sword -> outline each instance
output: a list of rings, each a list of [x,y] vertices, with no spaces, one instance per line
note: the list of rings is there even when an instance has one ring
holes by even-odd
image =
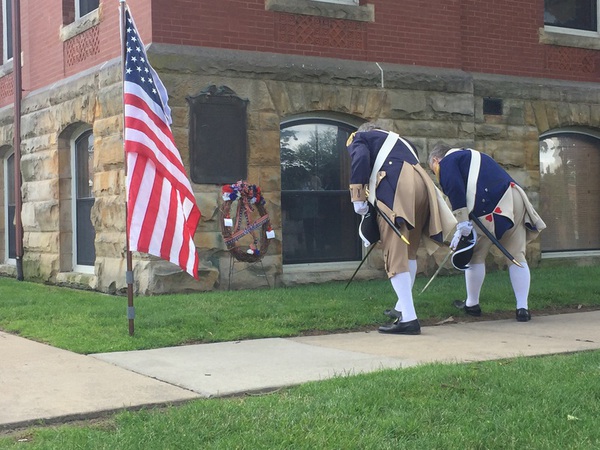
[[[371,252],[376,245],[376,243],[373,243],[364,257],[350,279],[349,280],[344,289],[345,290],[353,280],[359,270],[368,257]]]
[[[377,205],[377,201],[375,201],[374,205],[373,205],[376,211],[377,212],[383,217],[386,222],[393,230],[398,236],[400,238],[408,245],[410,245],[410,242],[404,237],[391,219],[384,213],[379,209]]]
[[[484,227],[484,226],[479,219],[473,213],[469,213],[469,217],[481,230],[500,251],[513,263],[519,267],[523,267],[506,249],[488,229]]]
[[[419,294],[420,295],[424,292],[437,276],[445,265],[447,261],[453,253],[453,250],[450,250],[444,258],[443,260],[436,271],[427,283]]]
[[[376,200],[374,206],[374,208],[376,213],[378,213],[383,217],[386,222],[403,241],[408,245],[410,245],[410,243],[401,233],[389,217],[384,213],[377,207]],[[366,255],[361,261],[359,265],[346,285],[344,289],[346,289],[353,280],[359,270],[375,246],[376,243],[373,243],[370,247]]]

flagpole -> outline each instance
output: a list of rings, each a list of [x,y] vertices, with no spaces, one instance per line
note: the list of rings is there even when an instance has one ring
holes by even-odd
[[[130,337],[134,335],[134,325],[135,313],[133,289],[134,277],[132,259],[132,253],[130,250],[129,240],[128,211],[127,192],[126,195],[125,207],[126,235],[126,255],[127,267],[126,276],[128,304],[127,313]],[[124,165],[125,177],[127,177],[127,155],[125,151],[125,113],[124,109],[125,105],[125,60],[126,56],[125,45],[125,34],[126,0],[120,0],[120,25],[121,39],[122,71],[123,119],[123,143]]]
[[[20,167],[21,155],[21,111],[22,89],[21,66],[21,40],[20,17],[20,0],[13,0],[12,6],[13,58],[14,98],[14,126],[13,131],[14,165],[15,225],[15,245],[17,276],[17,280],[24,281],[23,268],[23,233],[21,213],[22,208],[21,185],[21,171]]]

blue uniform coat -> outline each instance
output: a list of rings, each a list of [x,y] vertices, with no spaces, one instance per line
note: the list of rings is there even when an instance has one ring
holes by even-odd
[[[379,170],[377,179],[376,196],[378,207],[389,217],[393,219],[400,229],[404,224],[409,230],[413,228],[415,223],[415,208],[414,185],[417,179],[422,179],[427,186],[429,198],[430,218],[428,237],[437,242],[442,242],[448,230],[455,223],[454,219],[448,226],[447,214],[439,215],[449,211],[445,203],[439,203],[441,196],[437,196],[435,185],[419,164],[414,147],[406,140],[398,139]],[[348,148],[351,159],[351,174],[350,181],[353,200],[364,200],[366,197],[360,189],[368,184],[378,153],[388,136],[388,131],[376,129],[357,133]],[[446,208],[441,214],[439,208]]]
[[[511,195],[513,195],[511,188],[515,188],[516,194],[523,196],[528,213],[526,226],[533,231],[541,231],[545,226],[527,199],[523,191],[514,180],[494,159],[483,153],[479,153],[481,159],[478,173],[472,175],[476,177],[473,208],[469,210],[467,203],[467,188],[472,156],[472,149],[452,149],[440,161],[439,179],[443,192],[447,195],[452,207],[453,212],[459,222],[470,220],[468,216],[471,212],[480,219],[486,226],[499,240],[506,231],[514,226]]]
[[[375,129],[370,131],[356,133],[353,142],[348,148],[351,159],[351,170],[350,185],[368,185],[371,174],[377,155],[388,135],[387,131]],[[412,151],[399,139],[380,168],[380,172],[385,172],[385,177],[380,178],[376,190],[377,202],[382,203],[392,210],[396,193],[396,189],[402,168],[405,162],[414,165],[419,163]],[[397,225],[401,226],[400,220]]]

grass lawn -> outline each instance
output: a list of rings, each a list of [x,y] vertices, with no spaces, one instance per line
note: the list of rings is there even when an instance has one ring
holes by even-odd
[[[177,406],[118,413],[103,419],[75,424],[33,427],[0,436],[0,448],[60,449],[444,449],[600,449],[600,350],[580,353],[462,364],[434,364],[324,380],[264,395],[198,400]],[[265,290],[136,297],[136,334],[129,337],[126,315],[126,298],[0,278],[0,329],[80,353],[152,348],[198,342],[210,342],[373,328],[386,321],[381,311],[394,305],[394,295],[387,280],[354,282],[344,291],[345,282]],[[530,307],[534,315],[569,310],[600,308],[600,267],[561,267],[533,269]],[[464,296],[464,281],[460,275],[438,278],[423,295],[417,295],[428,280],[418,277],[414,291],[417,311],[423,323],[437,322],[457,313],[450,301]],[[506,271],[488,274],[482,295],[483,315],[514,318],[514,301]]]
[[[0,448],[117,450],[214,449],[311,449],[549,449],[591,450],[600,448],[600,351],[465,364],[438,364],[345,377],[310,383],[262,396],[247,396],[236,398],[197,400],[179,406],[135,412],[122,412],[100,421],[24,430],[0,438]]]
[[[130,338],[126,316],[127,298],[0,278],[0,329],[65,349],[85,354],[91,353],[156,348],[190,343],[291,336],[321,332],[342,332],[376,327],[386,321],[383,311],[395,305],[395,296],[388,280],[354,282],[345,290],[345,283],[331,283],[284,288],[136,297],[134,301],[136,309],[135,334]],[[532,269],[530,305],[533,315],[578,308],[600,308],[600,267],[570,267]],[[419,294],[428,279],[417,277],[414,291],[416,309],[422,324],[429,324],[446,319],[458,312],[450,303],[455,299],[465,299],[463,276],[446,276],[437,278],[423,294]],[[480,296],[484,317],[514,317],[515,303],[507,271],[489,273]]]

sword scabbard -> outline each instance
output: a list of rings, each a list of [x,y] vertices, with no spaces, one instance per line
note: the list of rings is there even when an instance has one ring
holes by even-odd
[[[511,262],[519,267],[523,267],[508,251],[489,230],[485,227],[477,216],[471,212],[469,213],[469,217],[481,230],[500,251],[508,258]]]

